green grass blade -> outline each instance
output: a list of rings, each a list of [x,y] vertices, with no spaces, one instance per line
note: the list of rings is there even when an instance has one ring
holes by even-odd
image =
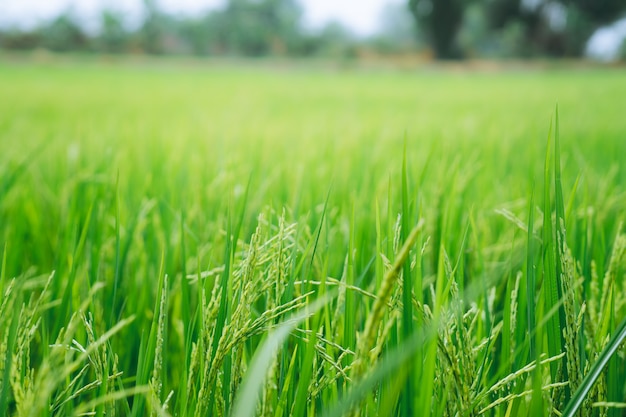
[[[46,140],[39,144],[14,167],[10,173],[0,172],[1,179],[0,184],[0,202],[2,202],[2,198],[15,186],[21,176],[25,173],[29,166],[34,162],[38,155],[42,153],[52,141],[50,140]]]
[[[118,170],[116,179],[115,190],[115,259],[113,283],[113,290],[112,297],[110,301],[111,308],[109,322],[109,326],[115,322],[115,303],[117,300],[117,294],[121,272],[121,251],[120,220],[120,208],[119,185],[119,170]]]
[[[356,344],[355,318],[353,313],[356,309],[355,294],[351,291],[345,291],[344,320],[344,324],[343,347],[354,351]],[[345,280],[347,285],[351,286],[355,286],[355,267],[354,263],[355,253],[355,208],[353,203],[351,218],[349,242],[347,258],[347,267]],[[347,366],[348,358],[346,358],[343,363]]]
[[[2,262],[0,269],[0,291],[3,291],[4,287],[4,283],[6,275],[7,255],[7,251],[8,243],[5,243],[3,251]]]
[[[312,318],[310,324],[310,333],[309,340],[306,344],[304,349],[304,354],[300,363],[300,372],[295,393],[296,395],[291,415],[296,416],[303,416],[307,414],[305,411],[308,404],[308,392],[313,370],[313,363],[315,355],[315,348],[317,341],[316,335],[322,322],[319,314],[315,314]],[[318,227],[314,245],[310,260],[309,267],[304,276],[307,281],[312,273],[314,260],[322,230],[324,226],[330,193],[330,187]],[[322,284],[319,288],[318,292],[322,295],[325,290],[326,271],[322,271]]]
[[[224,247],[224,269],[221,275],[220,282],[220,299],[217,317],[213,336],[212,345],[208,347],[211,353],[208,357],[213,358],[216,354],[220,340],[222,336],[224,328],[226,324],[229,306],[228,295],[228,286],[231,274],[231,269],[232,253],[235,243],[231,234],[230,219],[229,220],[229,226],[226,235],[226,241]],[[209,398],[206,409],[209,414],[213,414],[213,406],[215,402],[215,388],[209,392]],[[227,388],[223,386],[224,391]]]
[[[620,374],[618,368],[618,358],[614,356],[609,360],[606,375],[607,395],[607,400],[610,402],[618,402],[626,400],[626,396],[622,398],[625,380],[620,383]],[[610,291],[609,314],[609,319],[611,332],[615,327],[615,291]],[[609,408],[608,413],[608,417],[619,417],[619,410],[613,408]]]
[[[552,222],[551,188],[550,153],[550,147],[552,132],[552,127],[551,125],[546,154],[544,174],[544,202],[543,225],[543,288],[545,311],[551,311],[559,302],[559,288],[558,279],[556,275],[556,259],[555,257],[556,245],[553,233]],[[555,356],[560,353],[562,348],[561,339],[561,327],[559,315],[557,314],[549,316],[546,325],[546,335],[548,346],[548,352],[549,356]],[[550,366],[552,381],[556,382],[557,378],[558,364],[551,361]]]
[[[535,312],[536,308],[535,303],[536,281],[536,270],[533,227],[534,223],[534,185],[529,203],[528,220],[527,245],[526,283],[526,303],[528,336],[530,357],[535,358],[535,338],[536,326]]]
[[[233,249],[236,248],[237,242],[239,238],[244,221],[248,203],[249,195],[250,188],[252,180],[252,174],[250,174],[246,186],[244,193],[243,193],[238,213],[238,217],[237,222],[234,229],[232,233]]]
[[[365,397],[375,390],[379,384],[396,373],[400,367],[407,365],[414,356],[415,352],[435,336],[434,331],[424,334],[422,330],[418,330],[413,334],[411,338],[392,349],[381,359],[379,364],[372,369],[365,377],[356,382],[348,392],[335,404],[325,410],[322,414],[323,417],[339,417],[344,416]],[[429,413],[423,412],[423,416]],[[433,326],[431,330],[437,327]],[[407,372],[404,376],[408,376]]]
[[[181,409],[186,410],[187,406],[187,383],[190,364],[192,345],[192,333],[194,321],[191,317],[191,292],[189,282],[187,278],[185,235],[185,213],[182,209],[180,220],[180,230],[181,270],[181,316],[183,324],[183,348],[185,353],[184,358],[185,362],[181,372],[180,385],[178,400],[182,402]]]
[[[402,313],[402,333],[401,341],[405,341],[409,339],[413,332],[413,306],[412,299],[413,287],[411,271],[411,257],[408,255],[403,265],[402,298],[403,302]],[[406,146],[406,138],[405,136],[404,152],[402,166],[402,190],[401,194],[402,200],[402,213],[401,238],[404,243],[411,231],[409,226],[411,215],[409,205],[407,169]],[[414,378],[408,377],[406,381],[401,397],[401,406],[402,414],[408,416],[413,415],[413,402],[415,395]]]
[[[274,417],[282,417],[286,411],[287,405],[288,394],[290,390],[291,384],[292,379],[295,373],[295,367],[297,356],[297,351],[298,345],[295,345],[293,353],[289,362],[289,365],[284,376],[284,382],[282,385],[282,390],[277,402],[276,411],[275,409]]]
[[[81,257],[82,253],[88,233],[90,221],[94,206],[93,201],[89,208],[88,213],[81,232],[79,239],[74,248],[70,263],[70,270],[66,281],[67,281],[63,296],[61,303],[61,313],[58,317],[56,329],[61,329],[64,323],[70,316],[72,311],[74,282],[75,283],[77,271],[77,262]]]
[[[626,317],[616,330],[606,347],[601,352],[597,360],[593,365],[574,394],[573,394],[562,415],[564,417],[574,417],[594,384],[600,376],[603,370],[609,361],[618,350],[620,346],[626,339]]]
[[[4,365],[4,371],[2,379],[2,385],[0,388],[0,416],[6,416],[9,402],[9,393],[11,378],[10,378],[12,366],[13,352],[14,352],[21,309],[22,309],[22,300],[23,296],[21,286],[21,281],[16,281],[16,285],[12,292],[17,293],[17,295],[13,301],[13,312],[8,334],[7,341]]]
[[[316,300],[302,309],[286,320],[270,333],[266,339],[257,349],[245,374],[241,385],[235,397],[231,415],[234,417],[251,417],[255,415],[257,400],[265,382],[268,368],[279,347],[283,344],[290,334],[299,324],[319,311],[336,297],[336,293],[327,292],[323,297]]]
[[[559,120],[558,105],[555,110],[555,133],[554,137],[555,143],[555,151],[554,160],[555,166],[554,170],[555,190],[555,209],[556,215],[555,232],[556,236],[555,265],[555,284],[557,291],[557,300],[563,300],[563,287],[562,281],[564,272],[563,267],[564,248],[566,236],[565,224],[564,201],[562,189],[560,153]],[[559,313],[558,317],[560,326],[567,326],[565,309],[562,304],[559,308]],[[562,363],[563,380],[568,380],[567,364],[567,360],[564,356]],[[565,338],[561,330],[559,333],[562,349],[566,346]],[[565,387],[565,402],[569,401],[569,388]]]
[[[310,274],[311,272],[317,251],[320,238],[326,216],[327,215],[328,205],[332,188],[332,186],[328,188],[321,216],[317,229],[316,235],[313,246],[309,263],[309,268],[306,274]]]
[[[160,314],[160,304],[165,280],[164,265],[166,254],[162,253],[160,262],[158,284],[153,310],[153,315],[147,340],[147,342],[142,332],[142,339],[139,354],[139,359],[136,382],[136,386],[143,386],[148,384],[150,380],[150,374],[153,369],[153,364],[155,356],[157,344],[158,323]],[[142,416],[145,412],[145,400],[141,397],[137,397],[133,403],[132,416]]]

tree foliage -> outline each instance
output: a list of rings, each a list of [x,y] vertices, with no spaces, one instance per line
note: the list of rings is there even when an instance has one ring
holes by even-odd
[[[435,59],[458,59],[477,56],[498,57],[581,56],[589,37],[600,27],[618,19],[626,12],[626,0],[407,0],[403,3],[390,3],[381,14],[381,32],[367,39],[358,39],[338,22],[331,22],[319,30],[313,31],[303,26],[303,9],[297,0],[226,0],[221,7],[191,16],[172,16],[160,11],[157,0],[143,0],[143,19],[139,24],[129,25],[122,14],[106,9],[102,11],[97,32],[85,31],[79,19],[68,10],[51,21],[42,23],[34,29],[0,28],[0,48],[23,50],[43,48],[55,51],[93,51],[111,54],[123,53],[264,56],[306,56],[355,57],[364,50],[382,54],[404,53],[427,47]]]
[[[486,0],[485,4],[491,27],[494,31],[502,31],[516,24],[523,28],[523,37],[519,46],[521,54],[531,55],[578,56],[582,54],[586,42],[596,29],[618,19],[626,10],[626,2],[622,0],[542,0],[532,3],[521,0]]]
[[[409,8],[417,22],[418,28],[422,28],[428,41],[431,45],[436,58],[441,59],[452,59],[461,57],[461,52],[458,47],[457,36],[462,26],[464,13],[466,7],[469,2],[464,0],[409,0]]]

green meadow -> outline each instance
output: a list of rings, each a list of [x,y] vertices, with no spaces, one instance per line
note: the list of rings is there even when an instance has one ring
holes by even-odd
[[[622,416],[626,405],[626,121],[626,76],[619,69],[580,69],[475,71],[446,68],[409,71],[199,62],[106,63],[65,61],[44,63],[4,62],[0,68],[0,415],[15,416],[494,416]]]

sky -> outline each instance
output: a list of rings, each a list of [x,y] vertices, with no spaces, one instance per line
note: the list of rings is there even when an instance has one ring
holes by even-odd
[[[44,19],[48,19],[69,8],[86,19],[95,19],[100,9],[104,6],[119,10],[129,16],[140,15],[142,0],[0,0],[0,24],[4,25],[17,23],[22,26],[31,26]],[[385,4],[399,0],[298,0],[303,7],[305,13],[304,18],[305,23],[308,27],[317,28],[330,21],[336,20],[342,23],[358,35],[367,35],[376,32],[381,11]],[[156,0],[162,9],[169,12],[189,14],[197,13],[212,7],[218,7],[224,0]]]

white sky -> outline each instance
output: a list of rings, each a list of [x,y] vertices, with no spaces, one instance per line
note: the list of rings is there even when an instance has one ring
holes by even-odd
[[[21,26],[30,26],[43,19],[48,19],[69,8],[79,15],[88,19],[96,17],[103,5],[121,11],[130,16],[136,16],[140,13],[142,1],[138,0],[0,0],[0,24],[4,25],[17,23]],[[305,25],[314,28],[319,27],[330,20],[338,20],[358,34],[365,35],[375,32],[378,27],[378,20],[383,6],[393,1],[397,2],[402,0],[298,0],[305,10]],[[194,13],[222,4],[224,0],[157,0],[164,10],[171,12]]]

